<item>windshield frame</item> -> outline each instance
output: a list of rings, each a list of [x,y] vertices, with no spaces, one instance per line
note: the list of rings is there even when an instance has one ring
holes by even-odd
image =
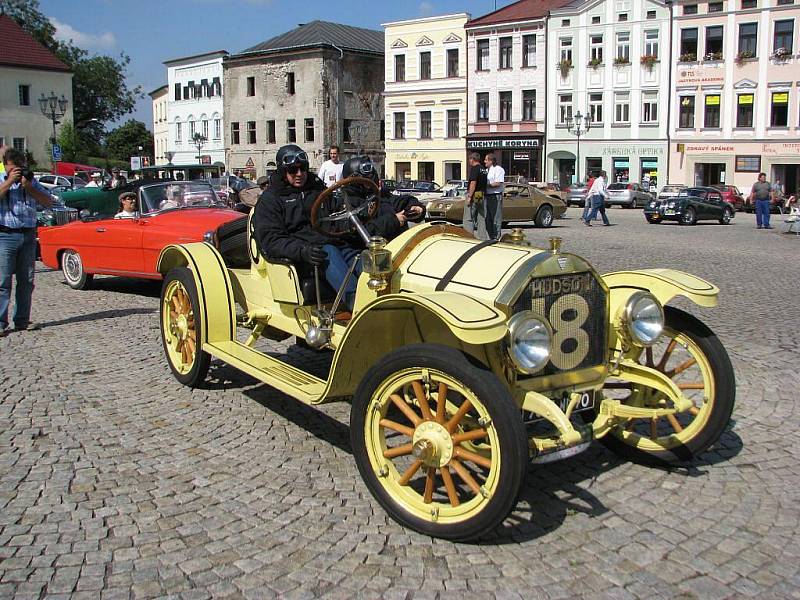
[[[160,181],[140,187],[138,197],[138,207],[142,215],[154,215],[169,211],[181,209],[202,208],[216,208],[221,204],[213,187],[205,181],[199,180],[191,180],[189,181]],[[160,207],[162,203],[167,200],[167,188],[176,187],[183,188],[182,195],[185,199],[189,187],[198,188],[203,188],[208,191],[209,199],[208,204],[185,204],[184,198],[184,205],[165,208]],[[164,188],[163,200],[158,200],[158,206],[155,205],[156,197],[151,195],[156,188]]]

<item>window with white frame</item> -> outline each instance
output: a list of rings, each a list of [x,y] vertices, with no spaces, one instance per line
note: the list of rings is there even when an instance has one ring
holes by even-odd
[[[658,94],[655,92],[648,92],[643,94],[642,109],[642,123],[656,123],[658,120]]]
[[[189,137],[191,140],[194,136],[196,132],[196,123],[194,120],[190,120],[192,121],[189,121]]]
[[[649,30],[644,32],[644,55],[658,57],[659,55],[659,30]]]
[[[215,117],[214,122],[214,139],[218,139],[217,140],[221,138],[221,119]]]
[[[432,136],[432,120],[431,111],[421,111],[419,114],[420,123],[419,132],[419,139],[430,139]]]
[[[603,34],[590,35],[590,63],[598,65],[603,63]]]
[[[482,39],[477,41],[477,70],[489,70],[489,39]]]
[[[589,115],[592,123],[603,123],[603,93],[591,93],[589,96]]]
[[[14,149],[21,152],[25,152],[26,148],[26,137],[14,137],[12,144]]]
[[[460,112],[457,108],[453,110],[447,110],[447,138],[459,138],[459,126]]]
[[[476,93],[476,104],[477,110],[476,121],[489,121],[489,92]]]
[[[175,140],[176,144],[180,144],[182,141],[182,123],[178,121],[177,123],[176,121],[175,136]]]
[[[630,63],[630,32],[619,32],[616,36],[617,45],[616,46],[616,61],[620,63]]]
[[[536,92],[535,88],[530,90],[523,90],[523,120],[528,121],[534,121],[536,118]]]
[[[522,36],[522,66],[527,67],[536,66],[536,34],[531,34]]]
[[[622,93],[615,93],[614,104],[615,102],[615,110],[614,119],[615,123],[620,123],[625,124],[630,122],[630,92],[624,92]]]
[[[573,41],[571,37],[567,38],[560,38],[560,61],[566,61],[572,64],[573,56]]]
[[[565,125],[566,123],[572,119],[572,94],[559,94],[559,124]]]
[[[499,69],[510,69],[513,65],[513,38],[509,36],[510,37],[503,37],[499,39]]]
[[[202,120],[202,134],[204,138],[208,139],[209,137],[209,123],[207,119]]]

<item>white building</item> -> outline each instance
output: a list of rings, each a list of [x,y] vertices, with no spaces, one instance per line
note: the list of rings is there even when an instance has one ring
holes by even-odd
[[[169,131],[168,151],[173,152],[172,164],[197,164],[199,155],[203,164],[224,163],[225,155],[223,131],[223,73],[222,60],[228,55],[228,51],[220,50],[213,52],[166,61],[168,85],[167,95],[168,99],[167,116]],[[201,134],[206,140],[198,153],[198,147],[193,141],[194,134]]]
[[[548,180],[556,180],[563,184],[586,179],[588,171],[606,170],[609,181],[666,183],[668,172],[668,95],[671,64],[670,43],[671,16],[667,3],[659,0],[575,0],[551,12],[548,27],[548,99],[546,171]],[[576,136],[567,129],[568,121],[579,112],[590,117],[592,127],[580,139],[579,149]]]
[[[148,93],[152,100],[153,127],[154,145],[154,165],[166,164],[170,161],[166,160],[165,153],[168,149],[169,139],[169,131],[167,111],[168,109],[168,86],[164,85]]]

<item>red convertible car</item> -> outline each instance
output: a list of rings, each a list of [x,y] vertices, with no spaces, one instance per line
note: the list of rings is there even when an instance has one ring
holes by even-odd
[[[76,290],[87,287],[95,273],[146,279],[162,279],[155,265],[162,249],[169,244],[206,241],[218,247],[227,261],[234,263],[249,261],[246,239],[246,216],[233,210],[222,207],[213,188],[207,182],[191,181],[160,181],[138,187],[134,217],[76,221],[63,225],[38,229],[42,261],[49,267],[62,269],[67,284]]]

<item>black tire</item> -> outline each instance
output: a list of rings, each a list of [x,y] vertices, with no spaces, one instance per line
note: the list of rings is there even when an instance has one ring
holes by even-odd
[[[647,222],[651,224],[659,224],[661,223],[661,219],[652,215],[645,215],[646,217]]]
[[[362,379],[353,398],[351,414],[351,443],[357,466],[368,489],[390,516],[403,525],[424,534],[451,540],[467,540],[476,538],[497,527],[512,509],[523,482],[528,462],[528,443],[520,411],[507,389],[493,373],[454,348],[436,344],[414,344],[397,349],[380,359]],[[451,379],[474,396],[490,419],[490,427],[497,445],[491,449],[491,455],[499,453],[499,463],[493,463],[493,492],[481,501],[476,494],[471,501],[479,500],[468,515],[462,516],[455,522],[438,522],[439,506],[443,512],[456,506],[448,501],[424,504],[436,510],[437,518],[424,518],[413,512],[413,503],[401,497],[395,497],[387,487],[400,485],[391,459],[379,468],[370,458],[370,449],[385,447],[378,436],[367,437],[367,426],[372,433],[375,419],[386,418],[374,401],[380,401],[394,379],[403,376],[415,377],[416,372],[425,369],[429,375],[432,390],[437,389],[435,381],[439,376]],[[465,396],[461,395],[451,387],[447,397],[447,404],[457,403],[459,396],[463,407]],[[429,424],[430,420],[423,420],[414,429],[415,435],[420,427]],[[381,482],[382,477],[388,483],[386,488]],[[443,481],[441,474],[436,483]],[[443,468],[449,471],[449,463]]]
[[[545,204],[538,209],[535,219],[535,223],[537,227],[544,228],[548,228],[552,225],[554,217],[552,206]]]
[[[637,463],[653,465],[664,465],[689,461],[709,448],[718,441],[728,425],[734,407],[736,386],[734,372],[728,354],[716,335],[703,323],[695,317],[679,309],[668,306],[664,308],[665,322],[667,327],[688,337],[699,347],[710,365],[713,378],[714,393],[713,404],[705,424],[689,439],[673,448],[656,451],[637,448],[619,437],[613,431],[601,439],[602,443],[618,455]]]
[[[729,208],[725,208],[723,212],[723,216],[719,221],[720,224],[727,225],[729,224],[732,217],[731,211]]]
[[[82,259],[77,251],[69,249],[63,252],[61,259],[62,273],[67,284],[72,288],[78,290],[84,290],[89,288],[94,275],[86,273],[83,266]]]
[[[164,279],[162,286],[160,309],[160,327],[163,347],[167,361],[174,376],[181,383],[189,387],[199,387],[205,379],[210,365],[211,356],[203,350],[202,336],[198,333],[202,331],[202,315],[199,304],[197,290],[192,272],[187,267],[178,267],[171,270]],[[171,335],[168,331],[170,326],[166,318],[168,308],[164,305],[170,301],[166,296],[174,282],[178,282],[186,292],[188,296],[194,321],[194,329],[197,334],[194,341],[195,347],[193,358],[190,368],[186,369],[174,363],[168,346],[174,342]]]
[[[680,225],[687,225],[691,226],[696,224],[697,221],[695,209],[689,206],[684,212],[680,220]]]

